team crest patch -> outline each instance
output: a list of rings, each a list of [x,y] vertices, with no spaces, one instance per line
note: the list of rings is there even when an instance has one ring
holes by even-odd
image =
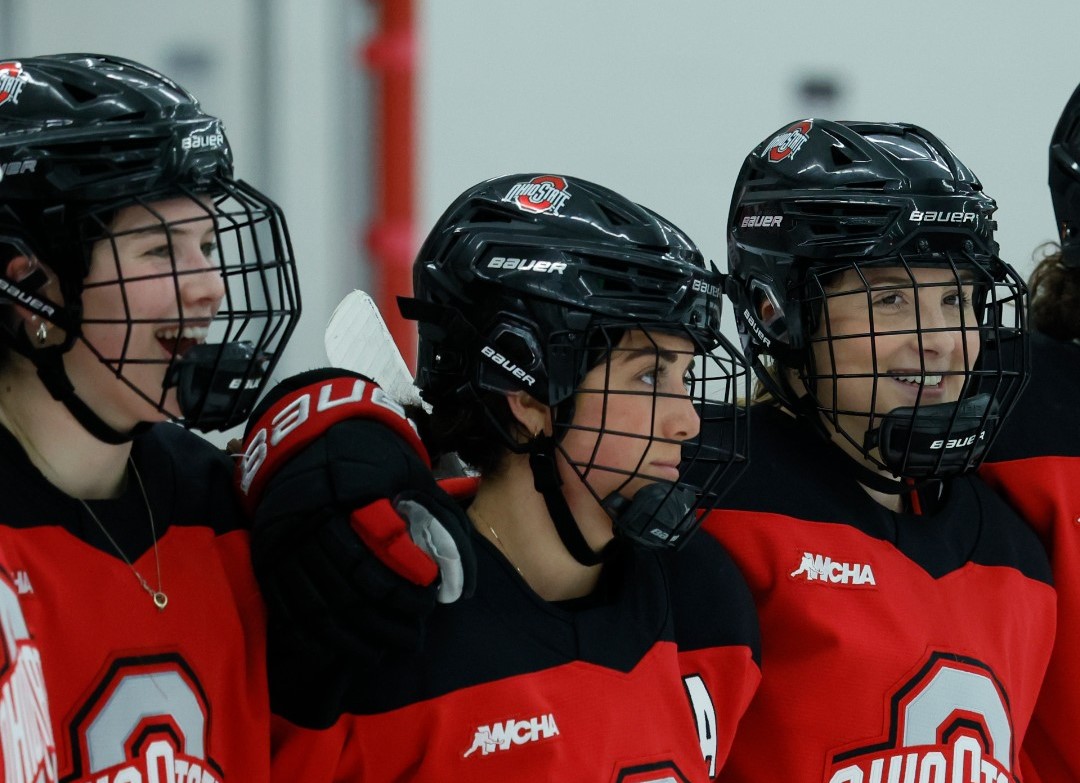
[[[878,742],[871,742],[835,754],[825,777],[826,783],[884,783],[916,781],[977,781],[981,783],[1011,783],[1016,765],[1016,745],[1008,697],[1001,683],[989,666],[979,661],[952,654],[938,652],[931,655],[924,667],[892,694],[889,725]]]
[[[766,158],[773,164],[789,158],[794,158],[802,147],[809,139],[809,134],[812,128],[812,120],[804,120],[794,124],[773,138],[762,152],[760,156]]]
[[[0,106],[10,102],[17,105],[21,91],[30,79],[25,73],[21,64],[13,61],[0,62]]]
[[[515,184],[502,200],[514,204],[521,210],[536,214],[548,213],[557,216],[571,196],[567,188],[566,180],[561,177],[550,175],[542,175],[525,182]]]

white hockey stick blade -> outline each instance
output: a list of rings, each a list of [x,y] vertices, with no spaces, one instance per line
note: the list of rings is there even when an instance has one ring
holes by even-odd
[[[357,372],[374,380],[397,402],[404,405],[418,405],[429,411],[431,407],[422,401],[414,384],[412,375],[394,340],[377,306],[369,294],[361,290],[354,290],[339,303],[331,316],[324,334],[324,343],[327,356],[332,366]]]

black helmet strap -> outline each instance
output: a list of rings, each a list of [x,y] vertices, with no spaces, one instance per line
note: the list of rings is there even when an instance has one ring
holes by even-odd
[[[97,439],[109,444],[120,444],[128,442],[149,428],[150,423],[142,422],[128,432],[121,432],[112,428],[93,411],[76,393],[73,385],[68,377],[63,365],[64,346],[53,346],[34,351],[30,359],[35,364],[39,378],[52,397],[63,404],[80,424]]]
[[[562,481],[558,474],[556,459],[557,443],[554,437],[544,434],[531,439],[529,450],[529,459],[534,479],[534,486],[543,497],[557,533],[566,549],[576,561],[585,566],[593,566],[602,563],[611,544],[598,552],[594,551],[586,541],[571,511],[561,488]]]
[[[61,344],[46,346],[33,346],[22,327],[18,325],[6,328],[8,345],[34,365],[43,384],[53,398],[63,404],[80,424],[97,439],[110,444],[121,444],[131,440],[150,426],[144,423],[125,433],[113,429],[102,419],[77,395],[64,367],[63,356],[77,339],[81,339],[80,330],[81,314],[77,305],[73,311],[36,293],[46,279],[40,268],[22,281],[16,282],[0,274],[0,297],[31,310],[44,320],[54,324],[64,330],[65,338]]]
[[[824,442],[828,451],[835,457],[834,462],[845,470],[852,479],[869,488],[885,494],[905,495],[915,490],[917,485],[889,477],[868,467],[850,456],[831,438],[828,429],[822,421],[818,407],[811,396],[804,395],[798,398],[795,408],[796,420]]]

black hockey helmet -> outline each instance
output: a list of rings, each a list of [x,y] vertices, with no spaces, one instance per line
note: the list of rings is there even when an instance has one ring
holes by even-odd
[[[1027,292],[1019,275],[998,258],[998,246],[993,237],[995,202],[985,194],[975,175],[934,135],[915,125],[804,120],[793,123],[769,136],[748,155],[738,177],[728,218],[729,286],[744,347],[763,384],[797,413],[809,406],[839,431],[839,415],[863,415],[867,433],[843,432],[873,464],[903,478],[940,477],[973,469],[980,462],[1001,417],[1010,409],[1026,380],[1023,302]],[[911,334],[977,331],[982,343],[978,361],[965,355],[961,400],[932,405],[922,400],[891,412],[840,411],[834,399],[822,399],[820,382],[825,378],[835,390],[837,366],[817,366],[813,344],[885,334],[885,325],[875,326],[871,299],[878,287],[866,276],[874,268],[902,270],[893,291],[918,290],[919,268],[948,269],[948,278],[933,283],[941,292],[971,290],[973,316],[943,327],[927,326],[915,307],[918,327],[901,330]],[[830,301],[856,291],[863,293],[870,319],[869,333],[841,336],[832,332],[828,318]],[[806,391],[793,389],[783,372],[769,373],[761,360],[764,355],[799,374]],[[877,368],[875,359],[872,399],[877,399],[878,379],[890,377],[890,368]],[[919,389],[934,376],[923,363]],[[853,284],[836,290],[846,271]]]
[[[1064,266],[1072,268],[1080,268],[1080,85],[1072,94],[1063,110],[1052,136],[1049,149],[1049,185],[1058,228]]]
[[[559,444],[573,424],[574,397],[587,373],[617,349],[621,337],[629,331],[673,332],[690,339],[699,358],[693,395],[699,403],[708,396],[729,404],[719,406],[725,416],[738,417],[738,395],[748,384],[744,360],[720,333],[721,277],[706,266],[700,251],[680,230],[664,218],[599,185],[566,176],[523,174],[492,179],[466,190],[441,216],[423,244],[414,266],[415,299],[401,301],[403,314],[419,321],[418,384],[427,402],[489,406],[490,394],[522,390],[554,409],[555,433],[523,444],[493,412],[490,417],[508,449],[547,455],[547,466],[533,462],[534,473],[553,470],[554,451],[560,450],[588,487],[589,472],[604,467],[573,462]],[[742,419],[725,430],[731,441],[694,447],[693,461],[714,464],[707,481],[692,485],[685,481],[650,485],[660,498],[637,497],[625,508],[626,498],[596,497],[612,514],[617,532],[648,545],[677,545],[696,527],[695,509],[714,500],[723,483],[745,459]],[[568,549],[583,562],[591,557],[567,537],[562,535]],[[564,501],[558,490],[545,493],[549,507]],[[564,514],[552,512],[557,525]]]
[[[22,327],[7,318],[0,333],[8,345],[33,361],[51,394],[64,403],[87,429],[103,440],[119,443],[135,433],[116,431],[96,414],[67,378],[61,356],[79,339],[117,376],[159,412],[176,417],[164,408],[167,392],[176,387],[182,423],[202,429],[223,429],[242,422],[267,381],[300,312],[294,259],[281,209],[254,188],[233,178],[233,157],[220,120],[203,112],[195,98],[172,80],[136,62],[99,54],[61,54],[0,61],[0,262],[0,296],[34,311],[35,315],[63,330],[63,344],[44,347],[32,344]],[[171,198],[191,201],[199,221],[213,224],[215,257],[208,260],[224,283],[225,300],[209,323],[186,324],[180,295],[181,279],[192,270],[180,270],[169,239],[170,272],[178,306],[171,356],[164,358],[106,354],[85,338],[82,301],[94,243],[111,243],[118,277],[107,284],[120,286],[127,317],[109,323],[138,323],[131,313],[127,281],[121,273],[111,221],[126,207],[140,206],[162,236],[168,237],[170,224],[153,206]],[[44,262],[55,275],[62,301],[49,301],[39,293],[44,273],[17,280],[7,276],[7,261],[21,254]],[[168,367],[161,392],[137,387],[124,373],[128,367],[156,362]]]

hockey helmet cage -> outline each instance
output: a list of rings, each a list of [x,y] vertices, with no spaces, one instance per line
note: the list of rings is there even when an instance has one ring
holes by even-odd
[[[67,379],[57,356],[83,336],[81,298],[94,242],[116,242],[108,224],[122,208],[138,205],[164,223],[152,204],[165,199],[186,198],[201,206],[199,219],[213,221],[218,269],[226,287],[225,301],[213,318],[205,340],[178,350],[164,362],[168,368],[161,392],[139,388],[125,377],[125,368],[144,358],[104,354],[89,346],[110,369],[158,411],[199,429],[222,429],[242,422],[267,381],[299,314],[299,297],[294,258],[281,209],[256,190],[233,176],[233,155],[221,121],[203,111],[196,99],[173,80],[130,60],[98,54],[60,54],[0,60],[0,261],[31,254],[55,272],[64,303],[45,302],[41,315],[65,330],[65,344],[52,351],[29,345],[23,330],[7,324],[0,331],[8,345],[31,359],[53,395],[64,401],[80,421],[98,437],[119,443],[132,433],[118,433],[98,418]],[[0,269],[7,299],[23,304],[37,297],[24,281],[12,280]],[[176,388],[181,415],[165,411],[165,394]],[[179,287],[179,276],[174,256],[170,275]],[[178,316],[178,329],[185,329],[183,311]]]

